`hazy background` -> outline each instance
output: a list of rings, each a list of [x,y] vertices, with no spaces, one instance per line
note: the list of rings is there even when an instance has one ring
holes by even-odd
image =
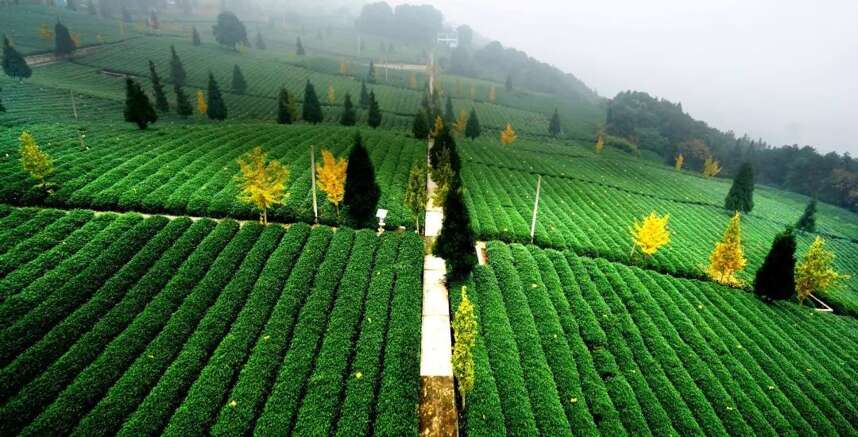
[[[537,58],[574,74],[605,97],[612,97],[620,90],[633,89],[682,103],[685,111],[719,129],[760,137],[775,146],[787,144],[811,145],[824,152],[834,150],[858,155],[858,0],[797,1],[793,0],[655,0],[646,2],[631,0],[568,1],[548,0],[510,1],[484,0],[394,0],[389,3],[434,4],[451,23],[471,25],[477,33],[524,51]]]

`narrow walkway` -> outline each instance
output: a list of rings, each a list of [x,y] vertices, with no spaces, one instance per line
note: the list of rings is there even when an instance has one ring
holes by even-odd
[[[446,265],[443,259],[428,254],[424,257],[423,302],[421,337],[421,359],[420,368],[421,382],[420,435],[425,436],[457,436],[457,420],[452,363],[452,348],[450,316],[448,293],[445,283]],[[425,235],[427,242],[434,242],[440,233],[443,221],[443,209],[431,200],[437,186],[429,174],[427,178],[427,192],[429,199],[426,206],[425,227]],[[429,146],[430,150],[433,144],[430,139]]]

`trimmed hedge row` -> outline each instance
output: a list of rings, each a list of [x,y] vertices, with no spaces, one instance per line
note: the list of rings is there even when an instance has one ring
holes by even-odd
[[[4,277],[25,263],[30,261],[40,254],[49,250],[64,240],[68,235],[82,226],[92,218],[93,214],[88,211],[74,210],[56,220],[31,237],[17,243],[12,249],[0,256],[0,278]]]
[[[5,254],[23,240],[35,235],[40,232],[46,227],[65,216],[63,211],[51,209],[45,209],[41,210],[26,210],[17,218],[22,221],[17,221],[5,220],[10,227],[0,235],[0,254]]]

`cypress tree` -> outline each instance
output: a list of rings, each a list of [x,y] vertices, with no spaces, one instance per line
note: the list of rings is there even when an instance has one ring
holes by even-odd
[[[295,120],[291,105],[291,97],[284,86],[280,91],[278,98],[278,111],[277,120],[278,124],[292,124]]]
[[[355,134],[354,145],[349,155],[344,198],[344,202],[351,225],[355,227],[373,227],[377,205],[380,196],[380,189],[376,183],[374,169],[368,153],[363,144],[361,136],[359,132]]]
[[[201,45],[201,41],[200,36],[195,26],[192,29],[192,44],[195,46],[199,46]]]
[[[216,120],[225,120],[227,117],[227,108],[217,83],[212,73],[210,71],[208,85],[208,102],[207,114],[209,119]]]
[[[792,298],[795,294],[795,260],[796,242],[792,228],[788,227],[785,231],[777,235],[774,240],[771,248],[759,270],[757,271],[754,283],[754,289],[757,294],[766,299],[775,300]]]
[[[181,87],[185,85],[186,73],[181,60],[178,56],[174,47],[171,44],[171,58],[170,62],[171,72],[171,81],[176,85]]]
[[[445,124],[449,124],[452,125],[456,120],[456,115],[453,106],[451,96],[448,94],[446,99],[444,117],[443,117]]]
[[[433,145],[429,152],[430,164],[432,168],[438,168],[443,150],[448,150],[450,157],[450,164],[451,168],[455,174],[458,174],[461,168],[461,165],[457,151],[457,146],[448,126],[444,125],[440,132],[435,136]]]
[[[816,228],[816,218],[815,216],[817,208],[817,200],[814,198],[812,198],[807,205],[802,215],[799,219],[796,225],[797,229],[807,232],[815,232]]]
[[[365,109],[369,107],[369,93],[368,93],[365,80],[361,80],[361,87],[359,103],[361,107]]]
[[[562,129],[558,111],[555,107],[555,110],[549,124],[549,132],[552,137],[558,137],[561,133]]]
[[[374,91],[370,91],[370,98],[368,116],[368,125],[373,128],[379,127],[382,121],[382,114],[380,110],[379,105],[375,97]]]
[[[267,49],[267,45],[263,39],[261,32],[257,32],[257,35],[255,43],[256,48],[260,50],[264,50]]]
[[[344,99],[344,107],[340,122],[343,126],[351,126],[355,125],[356,121],[356,114],[355,110],[350,94],[346,92]]]
[[[153,87],[155,99],[155,106],[159,112],[169,112],[169,105],[159,76],[155,68],[155,64],[149,59],[148,64],[149,64],[150,78]]]
[[[296,48],[296,52],[298,56],[304,56],[306,53],[301,40],[300,35],[298,38],[297,36]]]
[[[481,127],[478,119],[477,114],[473,107],[469,116],[465,131],[465,135],[467,138],[474,139],[478,138],[481,134]]]
[[[754,184],[754,178],[753,169],[750,163],[744,163],[740,168],[734,179],[730,189],[725,200],[725,209],[732,212],[737,211],[744,213],[750,212],[754,206],[753,198]]]
[[[65,56],[73,53],[76,48],[76,44],[71,37],[68,28],[59,21],[56,22],[54,31],[55,37],[55,47],[54,51],[57,56]]]
[[[421,102],[421,106],[423,109],[426,116],[427,121],[430,125],[434,123],[435,117],[435,112],[430,102],[430,97],[428,89],[428,84],[427,87],[422,98]]]
[[[412,131],[414,138],[420,139],[424,139],[428,138],[429,134],[429,127],[427,118],[424,109],[420,108],[417,112],[414,119],[412,127]]]
[[[240,94],[244,94],[247,89],[247,84],[242,72],[237,64],[234,65],[232,81],[232,89],[234,93]]]
[[[309,123],[316,124],[323,121],[323,114],[322,109],[313,85],[308,79],[305,89],[303,109],[303,119]]]
[[[433,252],[437,256],[445,259],[449,267],[447,275],[447,282],[457,281],[466,278],[473,268],[477,261],[474,249],[475,237],[471,227],[463,196],[461,184],[458,173],[454,173],[449,190],[443,206],[444,216],[441,232],[434,245]]]
[[[148,98],[138,83],[127,77],[126,82],[126,97],[124,113],[125,121],[134,123],[142,130],[146,129],[150,123],[156,122],[158,117]]]
[[[2,88],[0,88],[0,112],[6,112],[6,109],[2,102]]]
[[[32,74],[32,70],[28,65],[24,57],[13,47],[4,33],[3,42],[3,50],[2,67],[5,74],[14,79],[22,80],[25,78],[29,78]]]
[[[371,84],[375,84],[376,82],[376,74],[374,64],[375,63],[371,60],[370,62],[368,71],[366,81]]]
[[[174,86],[174,90],[176,97],[176,110],[177,114],[184,118],[185,118],[193,114],[193,108],[188,98],[185,94],[182,88],[178,86]]]

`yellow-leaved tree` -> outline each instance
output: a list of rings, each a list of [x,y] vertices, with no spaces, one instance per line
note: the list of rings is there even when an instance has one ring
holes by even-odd
[[[409,88],[413,90],[417,90],[417,79],[416,74],[412,72],[409,78]]]
[[[630,229],[633,241],[633,245],[631,255],[633,255],[636,249],[639,247],[642,253],[648,256],[655,254],[658,249],[670,242],[670,233],[667,227],[670,215],[659,216],[654,210],[650,215],[645,217],[641,223],[636,219]]]
[[[197,109],[199,113],[204,115],[207,114],[208,107],[205,95],[202,90],[197,90]]]
[[[684,164],[685,159],[683,155],[681,153],[676,156],[675,161],[675,168],[678,172],[681,170]]]
[[[345,158],[338,159],[328,150],[323,148],[321,152],[322,156],[322,163],[317,165],[316,171],[319,185],[321,190],[325,193],[327,198],[335,207],[338,220],[339,220],[339,205],[343,201],[345,189],[345,184],[348,162]]]
[[[715,160],[711,157],[707,157],[705,161],[704,160],[703,175],[706,177],[713,177],[721,172],[721,166],[719,162]]]
[[[849,279],[848,275],[840,274],[833,269],[833,264],[835,257],[834,253],[825,248],[825,240],[818,236],[809,248],[802,260],[797,264],[795,277],[796,285],[796,292],[801,303],[814,292],[823,293],[832,287],[837,285],[838,281]]]
[[[336,102],[336,92],[333,86],[334,85],[329,85],[327,92],[327,100],[330,105],[334,105]]]
[[[736,277],[736,274],[746,266],[747,262],[743,254],[740,226],[741,216],[737,211],[730,221],[721,242],[716,243],[715,247],[709,258],[709,265],[707,269],[707,273],[710,278],[715,281],[725,285],[738,286],[742,284],[741,280]]]
[[[453,126],[453,130],[460,135],[464,134],[467,124],[468,120],[468,116],[465,111],[460,111],[460,112]]]
[[[349,64],[344,60],[340,62],[339,70],[341,75],[348,75],[349,73]]]
[[[517,134],[509,122],[504,130],[500,134],[500,140],[502,144],[506,145],[510,145],[514,143],[517,139]]]
[[[76,32],[70,32],[70,37],[75,44],[75,47],[80,47],[82,41],[80,33]]]
[[[595,150],[597,154],[601,154],[604,149],[605,144],[604,139],[604,135],[600,133],[597,138],[597,142],[595,144]]]
[[[20,137],[20,158],[23,169],[34,179],[39,182],[37,188],[43,188],[48,186],[46,179],[54,170],[52,161],[49,155],[43,151],[41,149],[32,135],[25,130]]]
[[[491,103],[495,103],[496,99],[496,90],[495,86],[492,85],[490,88],[488,97],[488,101]]]
[[[452,358],[452,363],[454,374],[458,383],[459,390],[464,408],[468,393],[473,389],[475,381],[475,369],[473,351],[475,345],[477,332],[477,325],[474,307],[467,295],[467,287],[463,286],[461,290],[461,300],[457,309],[452,323],[454,338],[454,342]]]
[[[40,25],[38,32],[40,38],[44,40],[49,42],[53,40],[54,34],[51,28],[48,24],[44,23]]]
[[[433,138],[436,137],[443,131],[444,127],[444,123],[442,118],[439,114],[437,117],[436,115],[434,126],[431,132],[431,135]]]
[[[263,225],[268,223],[267,211],[274,205],[282,204],[288,194],[285,189],[289,169],[276,160],[267,161],[267,154],[258,146],[237,160],[241,171],[236,179],[239,184],[240,192],[237,198],[242,202],[251,204],[260,210],[260,221]]]

